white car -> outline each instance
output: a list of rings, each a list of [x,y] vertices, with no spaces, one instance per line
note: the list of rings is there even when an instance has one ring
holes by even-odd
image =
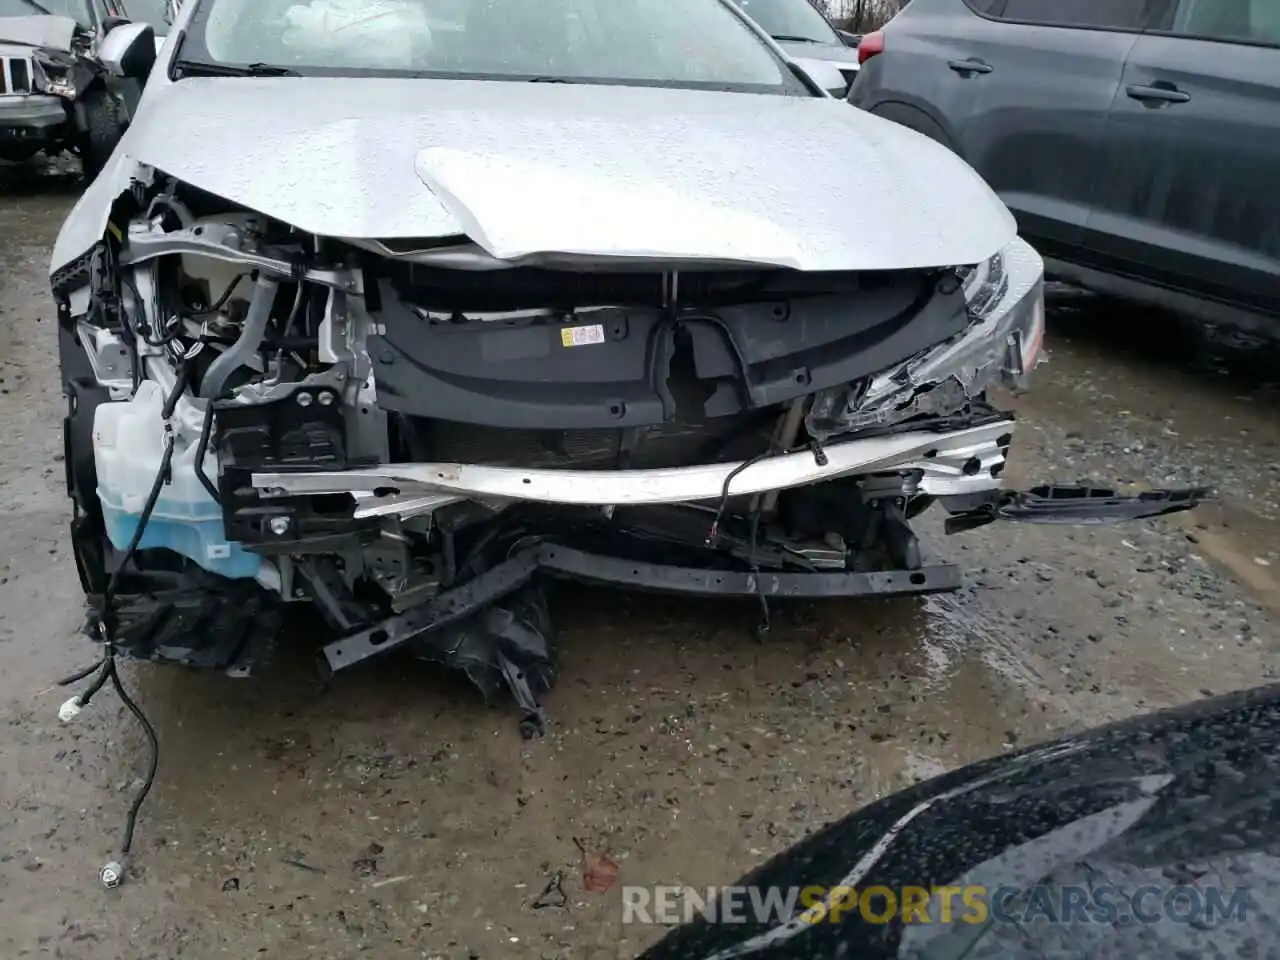
[[[158,64],[144,25],[114,29],[101,52],[112,69],[147,82],[138,112],[111,160],[73,208],[59,234],[51,263],[64,381],[72,403],[66,426],[75,554],[106,651],[244,673],[292,607],[309,605],[326,625],[325,663],[337,670],[401,648],[460,667],[486,692],[511,689],[533,733],[554,667],[540,577],[559,576],[646,590],[757,598],[763,622],[778,598],[903,595],[956,589],[957,569],[924,558],[910,518],[939,501],[956,529],[1000,518],[1096,522],[1191,507],[1200,491],[1117,498],[1084,488],[1005,492],[1002,473],[1017,424],[986,397],[991,386],[1023,387],[1040,358],[1044,319],[1041,257],[1018,237],[1011,213],[965,162],[925,137],[831,99],[729,0],[462,0],[456,28],[432,30],[428,0],[185,0]]]
[[[736,0],[740,7],[791,56],[799,61],[813,74],[819,64],[828,80],[822,84],[833,96],[843,99],[856,78],[860,63],[858,52],[860,37],[837,28],[808,0]]]

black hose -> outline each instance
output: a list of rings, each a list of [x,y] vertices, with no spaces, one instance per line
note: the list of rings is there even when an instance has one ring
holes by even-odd
[[[756,464],[774,456],[775,450],[771,447],[741,463],[727,474],[723,483],[718,507],[706,539],[707,545],[712,545],[717,538],[720,523],[725,513],[730,495],[729,489],[732,481],[745,470]],[[779,454],[785,451],[775,451]]]
[[[148,523],[157,503],[162,489],[169,476],[174,450],[174,436],[170,434],[166,439],[165,448],[161,461],[161,465],[139,518],[138,524],[117,566],[113,571],[103,595],[103,615],[110,615],[116,592],[125,567],[132,559],[138,548]]]
[[[62,687],[68,686],[84,679],[105,665],[105,658],[97,661],[91,665],[81,669],[57,682],[57,686]]]
[[[211,397],[207,402],[204,414],[201,431],[195,454],[194,470],[199,481],[215,502],[221,505],[220,495],[216,486],[207,475],[204,468],[204,462],[210,442],[214,411],[213,406],[214,401]]]
[[[118,696],[142,727],[148,741],[149,749],[149,757],[148,768],[143,781],[129,808],[120,849],[122,860],[130,853],[139,812],[154,784],[159,765],[159,742],[155,729],[140,707],[127,692],[123,685],[113,658],[108,667],[112,684]]]
[[[90,701],[105,685],[114,667],[114,653],[109,653],[103,657],[102,668],[87,689],[76,698],[81,707],[88,705]]]
[[[218,313],[229,300],[242,279],[252,274],[248,272],[237,274],[219,297],[205,310],[196,312],[193,316],[208,316]]]
[[[86,691],[76,699],[82,708],[109,682],[126,707],[142,726],[148,742],[149,752],[148,768],[142,786],[133,799],[128,812],[121,845],[122,860],[130,852],[139,812],[153,786],[159,763],[159,743],[154,727],[124,687],[118,672],[114,636],[114,604],[120,581],[126,568],[136,553],[163,489],[170,476],[175,440],[171,430],[167,435],[160,465],[132,536],[107,584],[102,597],[101,631],[105,641],[106,650],[97,675]],[[163,405],[167,420],[175,408],[189,378],[188,365],[184,363],[179,369],[174,386]],[[89,674],[89,670],[67,679],[68,684]]]
[[[77,697],[78,706],[84,707],[109,681],[121,700],[142,726],[148,742],[149,752],[148,769],[142,785],[130,805],[121,844],[122,859],[130,853],[139,812],[153,786],[159,763],[159,741],[153,726],[138,705],[127,692],[119,676],[114,643],[114,602],[122,573],[136,552],[169,474],[174,448],[174,439],[171,432],[167,437],[161,465],[139,518],[138,524],[118,564],[110,577],[102,598],[102,628],[106,649],[97,675],[86,691]],[[80,671],[79,677],[67,678],[67,683],[83,678],[91,671]]]
[[[753,506],[749,527],[750,543],[749,541],[748,564],[755,578],[755,591],[761,610],[761,619],[757,632],[757,637],[761,638],[770,632],[771,626],[771,613],[768,598],[764,592],[760,580],[760,569],[757,557],[759,526],[761,508],[759,504]]]
[[[103,606],[104,614],[109,613],[123,570],[132,559],[137,550],[164,486],[169,481],[175,442],[174,433],[168,431],[160,466],[139,517],[138,523],[130,540],[104,591]],[[172,388],[162,407],[166,421],[172,414],[189,378],[188,365],[184,363],[179,368]]]
[[[166,422],[171,419],[182,394],[189,384],[191,364],[183,362],[179,365],[175,378],[175,383],[162,407],[162,417]]]

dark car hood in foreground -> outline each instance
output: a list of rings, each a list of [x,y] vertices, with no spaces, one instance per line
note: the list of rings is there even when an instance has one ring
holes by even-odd
[[[1038,748],[976,764],[886,798],[836,822],[747,875],[737,885],[760,888],[831,887],[983,887],[989,900],[1003,887],[1026,891],[1022,897],[1004,894],[999,918],[992,909],[986,923],[960,921],[966,908],[957,894],[951,923],[942,922],[936,900],[929,903],[931,922],[867,922],[853,906],[836,921],[768,925],[747,914],[746,922],[710,924],[701,919],[674,930],[641,960],[729,960],[734,957],[872,960],[886,957],[934,960],[1067,957],[1186,958],[1218,956],[1265,957],[1280,955],[1280,858],[1280,685],[1121,722]],[[1215,897],[1220,908],[1215,919],[1205,912]]]

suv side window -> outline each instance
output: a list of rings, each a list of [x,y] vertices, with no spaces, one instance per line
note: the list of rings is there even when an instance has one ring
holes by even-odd
[[[1273,0],[1179,0],[1176,9],[1161,27],[1162,31],[1189,37],[1231,42],[1280,44],[1280,5]]]
[[[979,14],[1001,20],[1049,26],[1104,29],[1139,32],[1158,21],[1174,0],[965,0]]]

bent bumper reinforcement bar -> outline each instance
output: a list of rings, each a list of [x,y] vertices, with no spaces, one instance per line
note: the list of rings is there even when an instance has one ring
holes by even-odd
[[[897,596],[949,592],[961,586],[959,569],[951,565],[925,566],[917,570],[861,573],[843,572],[754,573],[669,566],[609,557],[545,543],[518,554],[473,579],[399,615],[324,646],[324,660],[330,671],[337,671],[401,647],[467,617],[528,583],[539,571],[554,576],[656,592],[693,595],[793,598]]]
[[[999,471],[1005,460],[1015,423],[1012,416],[974,427],[942,432],[917,431],[831,443],[823,447],[825,462],[820,463],[812,451],[806,450],[771,457],[743,468],[741,463],[722,463],[644,470],[595,470],[539,469],[448,463],[387,464],[368,469],[316,472],[265,472],[253,474],[252,483],[264,496],[348,493],[360,495],[363,509],[371,509],[382,498],[404,498],[404,503],[425,494],[452,494],[460,497],[583,506],[655,505],[714,500],[723,495],[726,481],[730,480],[728,494],[736,496],[794,488],[857,474],[920,471],[919,492],[935,495],[958,495],[1000,488]]]

